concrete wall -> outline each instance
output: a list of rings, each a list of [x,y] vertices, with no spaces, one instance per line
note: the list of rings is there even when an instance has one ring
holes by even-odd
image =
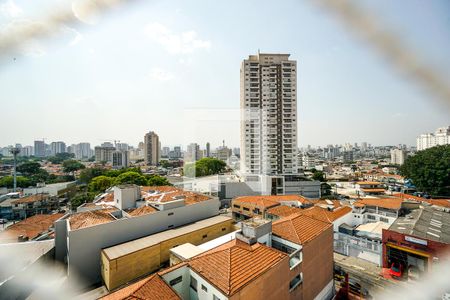
[[[170,226],[177,227],[203,219],[218,215],[219,209],[219,200],[215,198],[184,207],[176,208],[172,210],[162,211],[147,215],[123,219],[68,232],[68,277],[79,277],[84,283],[87,286],[101,281],[101,264],[100,257],[101,249],[126,242],[135,239],[165,230]],[[173,212],[173,215],[168,216],[168,212]],[[57,246],[63,244],[59,242]]]
[[[285,194],[296,194],[301,195],[308,198],[320,198],[321,194],[320,183],[319,181],[285,181]]]

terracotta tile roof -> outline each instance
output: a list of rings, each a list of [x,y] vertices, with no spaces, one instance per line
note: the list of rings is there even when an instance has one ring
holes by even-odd
[[[361,185],[378,185],[382,184],[381,182],[373,181],[358,181],[360,182],[356,182],[356,184]]]
[[[311,200],[311,202],[315,205],[323,207],[326,207],[330,205],[327,201],[331,201],[334,208],[337,208],[342,206],[339,200]]]
[[[146,186],[141,188],[141,193],[144,199],[151,202],[166,202],[173,201],[177,197],[181,198],[184,197],[185,204],[188,205],[198,203],[210,199],[210,197],[199,193],[195,193],[190,191],[185,191],[179,188],[171,186]]]
[[[82,212],[74,214],[69,217],[70,229],[73,230],[84,228],[96,225],[110,222],[116,220],[110,213],[117,210],[117,208],[105,208],[107,209],[102,209]]]
[[[233,200],[233,203],[245,203],[254,205],[261,208],[269,208],[280,204],[285,201],[297,201],[303,204],[307,204],[312,203],[307,199],[298,195],[263,195],[261,196],[246,196],[238,197]]]
[[[351,212],[352,208],[348,206],[343,206],[339,208],[337,208],[332,211],[328,210],[328,209],[317,206],[314,206],[314,207],[302,210],[301,211],[300,213],[313,218],[319,220],[326,222],[332,222]]]
[[[236,239],[210,250],[191,259],[189,262],[191,269],[204,278],[226,295],[231,296],[253,280],[264,273],[269,269],[289,256],[285,253],[258,243],[250,246],[250,245]]]
[[[364,199],[360,199],[353,203],[353,206],[357,207],[370,206],[375,206],[390,209],[400,210],[403,199],[399,198],[366,198]]]
[[[302,209],[285,205],[278,205],[267,210],[267,213],[270,214],[275,215],[279,217],[284,217],[289,216],[293,214],[296,214],[302,211]]]
[[[292,215],[276,221],[272,225],[272,230],[273,234],[282,238],[298,244],[304,244],[312,240],[326,230],[332,226],[332,224],[327,222],[321,221],[302,214],[298,214],[296,215]]]
[[[20,204],[31,203],[45,200],[49,198],[50,197],[46,194],[35,194],[37,195],[33,195],[21,198],[11,202],[13,204]]]
[[[426,202],[432,205],[433,205],[450,208],[450,199],[428,199],[412,195],[408,194],[401,193],[397,193],[393,195],[395,196],[406,200],[413,200],[422,202]]]
[[[361,188],[362,191],[367,192],[384,192],[386,191],[382,188]]]
[[[181,299],[173,289],[157,274],[154,274],[150,276],[130,285],[109,294],[99,299],[106,300],[138,299],[165,300],[172,300]]]
[[[41,214],[30,217],[10,226],[0,233],[0,242],[17,242],[18,236],[22,235],[31,239],[36,238],[40,233],[48,231],[49,228],[53,226],[53,223],[65,214],[60,213],[55,214]]]
[[[125,210],[130,216],[138,216],[150,214],[158,211],[158,210],[150,206],[144,206],[137,208],[133,208]]]

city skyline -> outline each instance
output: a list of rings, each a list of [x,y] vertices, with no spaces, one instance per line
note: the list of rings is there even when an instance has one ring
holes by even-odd
[[[402,77],[331,17],[308,3],[287,1],[280,7],[259,7],[259,14],[270,13],[287,18],[293,24],[287,28],[282,23],[269,26],[254,12],[247,17],[234,14],[238,11],[250,11],[253,4],[233,2],[216,6],[199,3],[191,5],[178,1],[170,3],[137,3],[122,10],[120,15],[113,13],[101,17],[95,25],[75,24],[50,39],[39,41],[1,60],[0,85],[3,109],[8,112],[0,121],[0,126],[8,129],[13,122],[15,128],[0,131],[0,141],[3,146],[15,143],[30,144],[39,137],[45,137],[47,141],[65,140],[68,145],[84,141],[97,145],[107,140],[119,139],[133,145],[142,140],[142,134],[151,130],[159,133],[163,145],[186,145],[190,143],[220,145],[222,140],[232,147],[239,146],[239,64],[242,59],[259,48],[261,52],[290,53],[291,58],[298,61],[298,146],[320,145],[367,141],[374,145],[414,144],[418,135],[448,125],[448,111],[433,103],[433,97]],[[450,69],[446,53],[450,45],[448,21],[443,13],[448,4],[441,0],[425,6],[416,0],[407,4],[382,2],[376,5],[363,2],[362,6],[370,9],[389,26],[400,31],[405,41],[425,57],[429,63],[445,75]],[[0,23],[3,29],[19,20],[40,17],[37,13],[51,7],[52,1],[47,1],[39,8],[20,0],[10,0],[0,9]],[[192,124],[192,111],[210,110],[228,117],[204,125]],[[223,23],[232,17],[235,23],[227,28]],[[400,16],[393,14],[400,7],[406,12]],[[424,10],[433,15],[433,21],[422,14]],[[437,40],[441,47],[432,47]],[[191,124],[199,129],[190,131]],[[126,37],[128,44],[120,44]]]

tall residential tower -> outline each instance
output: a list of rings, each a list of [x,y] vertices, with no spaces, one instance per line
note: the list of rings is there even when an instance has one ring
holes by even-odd
[[[248,174],[264,174],[268,175],[285,174],[298,174],[297,153],[297,71],[296,61],[289,59],[289,54],[259,54],[251,55],[242,62],[240,72],[240,94],[241,118],[241,172]]]
[[[155,132],[151,131],[145,135],[144,138],[144,156],[145,164],[147,165],[151,165],[155,166],[158,165],[160,156],[160,144],[158,135]]]

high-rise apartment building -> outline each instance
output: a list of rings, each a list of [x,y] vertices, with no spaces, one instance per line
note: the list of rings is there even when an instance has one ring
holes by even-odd
[[[53,142],[50,144],[51,152],[52,155],[56,155],[57,154],[66,152],[66,144],[64,142],[60,141],[56,142]]]
[[[450,144],[450,126],[446,126],[448,127],[442,127],[437,129],[435,133],[432,133],[422,134],[418,137],[417,138],[417,150],[419,151],[423,150],[439,145],[445,145]]]
[[[155,166],[158,165],[160,156],[160,144],[158,135],[155,132],[151,131],[145,135],[144,138],[144,156],[145,164],[147,165],[151,165]]]
[[[289,54],[259,54],[251,55],[242,62],[240,73],[240,94],[241,118],[241,171],[248,174],[298,174],[297,151],[297,71],[296,61],[289,59]]]
[[[393,164],[402,165],[404,162],[407,156],[406,151],[403,149],[391,149],[390,151],[391,159],[391,163]]]
[[[97,146],[94,148],[95,152],[95,161],[97,162],[101,162],[112,163],[113,161],[113,154],[116,150],[117,149],[113,146],[105,146],[101,145],[103,146]]]
[[[129,151],[127,150],[117,150],[112,152],[112,166],[114,169],[119,168],[117,169],[123,168],[127,168],[129,165]]]
[[[46,155],[46,146],[44,141],[34,141],[34,155],[37,157],[45,157]]]
[[[194,162],[202,158],[203,157],[200,147],[197,143],[192,143],[188,145],[187,144],[187,148],[186,152],[184,156],[184,161],[187,162]]]
[[[206,145],[205,157],[211,157],[211,153],[210,144],[211,143],[207,142]]]

